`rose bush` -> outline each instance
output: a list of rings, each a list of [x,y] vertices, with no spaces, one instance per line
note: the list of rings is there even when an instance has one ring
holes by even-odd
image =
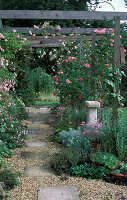
[[[81,47],[81,44],[75,44],[75,42],[68,42],[66,41],[62,43],[60,50],[53,52],[56,54],[58,67],[59,67],[59,71],[53,77],[56,85],[56,89],[55,93],[60,99],[61,103],[65,103],[73,105],[78,104],[83,104],[87,100],[95,100],[100,101],[101,105],[105,102],[108,106],[113,98],[117,98],[120,103],[121,99],[120,92],[116,92],[116,85],[121,83],[121,78],[124,73],[119,69],[115,68],[113,63],[114,59],[114,38],[113,29],[110,29],[111,33],[110,35],[104,35],[106,29],[102,29],[102,32],[95,29],[96,34],[103,34],[100,40],[96,41],[96,46],[94,54],[94,60],[92,60],[92,53],[91,42],[87,41],[84,41]]]
[[[16,68],[15,63],[15,59],[17,51],[20,51],[25,43],[25,41],[23,38],[15,33],[15,29],[12,34],[6,33],[1,33],[0,36],[1,37],[0,44],[0,50],[1,48],[0,55],[0,106],[0,139],[4,142],[5,142],[6,146],[10,148],[15,148],[20,146],[23,145],[24,141],[26,138],[26,134],[27,132],[25,127],[21,124],[21,120],[18,119],[16,113],[17,105],[21,106],[20,105],[19,101],[17,104],[17,99],[15,96],[15,86],[17,82],[16,78],[17,76],[16,71],[15,73]],[[19,42],[19,36],[21,39]]]

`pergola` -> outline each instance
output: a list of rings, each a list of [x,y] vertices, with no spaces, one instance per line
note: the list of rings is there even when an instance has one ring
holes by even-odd
[[[0,31],[6,30],[6,27],[3,27],[2,23],[2,19],[32,19],[59,20],[57,19],[64,20],[70,19],[77,20],[75,19],[86,20],[113,20],[115,25],[114,32],[115,36],[114,45],[114,67],[119,69],[120,63],[125,63],[124,51],[124,47],[120,45],[120,20],[127,20],[127,12],[112,12],[80,11],[72,11],[42,10],[0,10],[0,17],[1,21],[0,26]],[[101,38],[99,37],[102,37],[95,34],[92,28],[74,28],[68,27],[70,28],[62,28],[60,32],[58,33],[65,34],[79,34],[83,35],[83,36],[79,38],[74,36],[72,37],[69,36],[65,37],[73,41],[78,41],[82,44],[82,40],[89,39],[87,40],[92,40],[92,52],[94,52],[95,46],[95,41]],[[28,42],[29,40],[31,46],[34,47],[58,47],[60,43],[60,41],[64,41],[66,39],[61,36],[59,36],[55,38],[49,37],[49,39],[45,40],[41,36],[31,37],[33,36],[28,36]],[[30,27],[9,27],[8,26],[7,31],[12,32],[15,28],[17,32],[22,33],[28,33],[30,30],[34,33],[41,33],[45,30],[40,28],[38,29],[34,29]],[[113,105],[113,117],[115,121],[118,115],[117,110],[118,103],[116,100]],[[55,29],[46,30],[50,33],[56,33]],[[110,33],[109,29],[107,29],[105,34],[109,34]],[[119,86],[117,84],[116,87],[117,91],[119,90]],[[120,57],[120,49],[121,51],[121,60]],[[94,56],[92,56],[92,59],[94,59]]]

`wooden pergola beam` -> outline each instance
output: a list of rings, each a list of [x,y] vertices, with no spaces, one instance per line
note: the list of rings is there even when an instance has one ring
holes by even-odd
[[[88,11],[68,11],[48,10],[0,10],[0,19],[69,19],[92,20],[114,20],[112,19],[116,16],[119,16],[120,18],[120,20],[127,20],[127,12],[106,12]]]
[[[54,28],[50,29],[38,28],[40,29],[35,29],[31,27],[5,27],[0,29],[2,31],[7,31],[11,33],[15,29],[17,33],[28,33],[30,31],[33,33],[43,33],[45,31],[52,34],[53,33],[58,34],[56,33],[61,34],[83,34],[88,35],[92,34],[92,32],[96,29],[94,28],[61,28],[61,31],[58,31]],[[109,28],[107,28],[105,34],[111,34],[111,30],[110,32]],[[102,30],[102,28],[98,28],[98,30]]]

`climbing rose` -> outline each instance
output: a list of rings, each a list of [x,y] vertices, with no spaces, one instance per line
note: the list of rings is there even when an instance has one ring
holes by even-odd
[[[85,65],[86,68],[89,68],[90,66],[87,62]]]
[[[21,37],[18,35],[15,37],[18,39]]]
[[[56,29],[57,31],[61,31],[61,27],[59,26],[57,26]]]
[[[58,78],[55,77],[55,79],[54,77],[55,81],[58,81]]]
[[[39,29],[39,27],[35,25],[34,24],[34,29]]]
[[[68,78],[66,81],[67,84],[70,84],[71,82]]]
[[[114,46],[113,42],[112,44],[111,42],[110,46]]]
[[[81,83],[82,79],[82,78],[80,78],[79,80]]]
[[[56,96],[56,92],[54,91],[53,90],[53,95]]]
[[[81,94],[79,94],[79,98],[81,101],[82,97]]]
[[[107,28],[105,28],[101,30],[95,29],[94,32],[98,34],[102,34],[105,33],[106,29]]]
[[[114,32],[114,29],[110,28],[109,27],[109,31]]]
[[[74,57],[69,56],[68,59],[68,60],[72,61],[73,60],[78,60],[76,59],[78,58]]]

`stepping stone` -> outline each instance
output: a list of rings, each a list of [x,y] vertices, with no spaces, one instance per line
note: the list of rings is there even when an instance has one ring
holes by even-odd
[[[46,121],[32,121],[34,125],[35,124],[46,124]]]
[[[38,200],[80,200],[78,192],[76,187],[70,186],[72,187],[68,187],[65,186],[61,187],[40,187],[38,191]]]
[[[38,132],[29,132],[28,136],[31,138],[36,138],[40,136],[40,133]]]
[[[25,142],[25,146],[28,147],[36,147],[34,148],[39,147],[47,148],[48,147],[48,143],[46,142]]]
[[[50,176],[54,175],[54,174],[50,166],[28,166],[30,167],[25,167],[24,170],[24,177],[41,177]]]
[[[28,130],[31,131],[40,131],[40,127],[28,126]]]
[[[41,107],[38,109],[43,110],[49,110],[49,108],[45,107]]]
[[[24,151],[22,152],[21,153],[21,158],[27,159],[38,160],[45,160],[49,155],[49,153],[47,152],[42,152],[44,153],[40,152],[34,152]]]

